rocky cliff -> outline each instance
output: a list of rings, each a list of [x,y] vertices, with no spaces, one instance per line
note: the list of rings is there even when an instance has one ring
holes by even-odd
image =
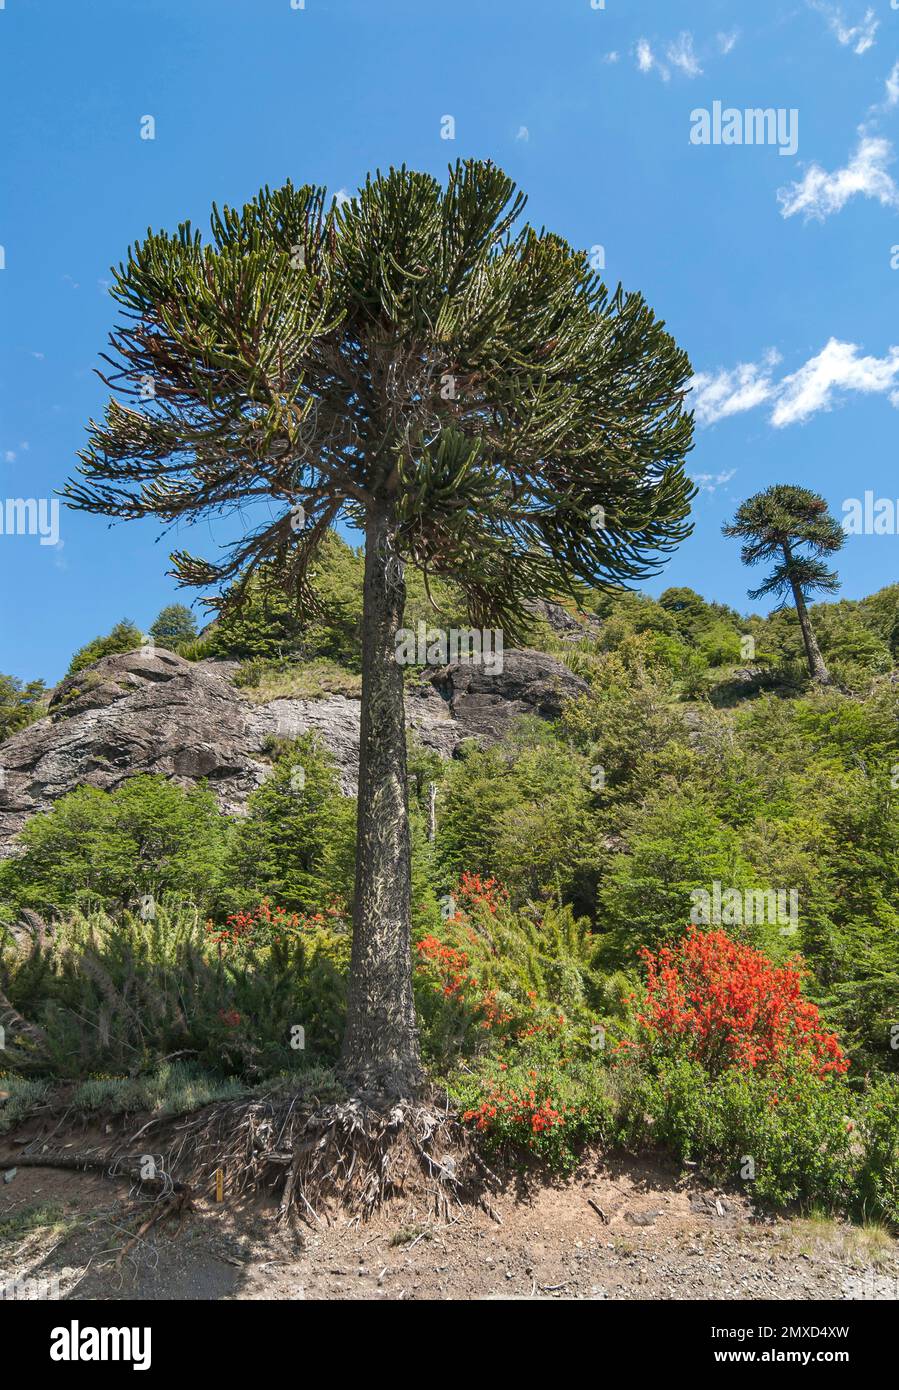
[[[29,816],[81,784],[109,790],[136,773],[157,773],[185,785],[204,779],[227,814],[240,814],[251,791],[266,778],[271,765],[265,754],[273,736],[290,738],[315,730],[334,756],[345,793],[355,792],[359,734],[359,701],[337,694],[315,699],[278,699],[255,705],[232,683],[234,665],[224,662],[191,662],[159,648],[153,655],[141,652],[110,656],[61,683],[53,693],[48,715],[0,744],[0,858],[14,851],[15,837]],[[451,757],[462,741],[472,737],[487,745],[498,740],[518,714],[555,718],[565,702],[586,687],[561,663],[539,651],[506,651],[501,674],[461,663],[443,668],[409,689],[406,702],[407,721],[422,743],[444,757]]]

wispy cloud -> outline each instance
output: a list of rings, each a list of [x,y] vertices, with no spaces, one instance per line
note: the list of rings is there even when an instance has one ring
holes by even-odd
[[[640,37],[635,49],[635,57],[638,70],[646,74],[656,71],[664,82],[670,81],[672,68],[689,78],[701,75],[703,70],[695,51],[693,36],[689,31],[684,31],[675,40],[667,41],[661,51],[662,57],[654,50],[648,39]]]
[[[697,486],[701,493],[714,493],[718,487],[723,486],[733,478],[738,470],[731,469],[715,474],[701,473],[692,475],[692,480]]]
[[[832,214],[840,211],[850,199],[857,195],[876,199],[884,206],[899,207],[899,189],[887,168],[894,158],[890,141],[878,136],[862,133],[857,148],[845,167],[829,173],[819,165],[813,163],[800,181],[777,191],[783,217],[787,218],[801,212],[806,220],[814,218],[822,221]]]
[[[885,82],[885,105],[888,109],[896,106],[899,102],[899,61],[897,61],[893,67]]]
[[[690,78],[702,75],[702,68],[695,54],[693,38],[691,33],[685,31],[679,35],[678,39],[669,44],[666,49],[666,56],[671,64]]]
[[[858,346],[832,338],[821,352],[798,370],[783,379],[779,397],[771,417],[771,424],[780,427],[802,421],[822,410],[830,410],[839,392],[859,392],[867,394],[889,393],[892,405],[899,405],[899,346],[890,348],[885,357],[861,356]]]
[[[657,61],[650,44],[645,38],[640,38],[637,43],[635,51],[636,63],[640,72],[647,73],[658,67],[663,80],[668,80],[670,75]]]
[[[776,390],[772,377],[772,370],[780,362],[780,355],[771,348],[759,363],[741,363],[731,369],[720,369],[713,373],[700,373],[694,376],[692,383],[693,392],[690,403],[695,411],[697,421],[701,424],[711,424],[727,417],[753,408],[772,398]]]
[[[699,424],[707,425],[763,405],[770,405],[769,421],[776,429],[803,422],[819,412],[831,410],[845,394],[887,394],[891,404],[899,408],[899,346],[891,346],[884,357],[863,355],[858,345],[831,338],[822,350],[795,371],[775,380],[772,369],[781,361],[777,352],[766,353],[761,362],[740,364],[735,368],[697,374],[693,379],[691,401]]]
[[[717,36],[717,42],[720,53],[726,56],[735,48],[740,36],[738,29],[730,32],[720,32]]]
[[[847,21],[840,6],[827,3],[823,0],[809,0],[810,7],[825,17],[829,28],[842,46],[851,48],[855,54],[861,56],[875,45],[879,22],[873,7],[867,7],[855,23]]]

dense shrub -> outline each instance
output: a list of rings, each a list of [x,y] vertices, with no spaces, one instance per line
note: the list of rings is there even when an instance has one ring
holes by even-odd
[[[513,911],[506,891],[497,881],[464,872],[447,905],[450,914],[437,930],[421,936],[416,944],[419,1007],[425,1024],[425,1040],[432,1058],[447,1065],[458,1053],[486,1051],[499,1039],[529,1036],[562,1018],[586,1042],[604,991],[596,966],[597,944],[586,919],[576,919],[569,906],[527,904]]]
[[[657,954],[644,947],[640,952],[646,971],[645,997],[637,1017],[639,1051],[644,1058],[687,1058],[700,1063],[711,1076],[733,1067],[775,1075],[789,1060],[803,1063],[815,1076],[846,1072],[849,1064],[834,1034],[824,1029],[817,1007],[803,996],[804,968],[799,960],[777,968],[761,953],[731,940],[723,931],[702,932],[692,927],[674,948],[662,947]]]
[[[48,693],[42,680],[37,680],[25,683],[12,676],[0,674],[0,743],[45,713]]]
[[[177,649],[183,644],[190,644],[197,638],[196,620],[190,609],[182,604],[169,604],[162,609],[149,629],[149,635],[157,646],[169,649]]]
[[[140,648],[143,641],[143,633],[128,619],[123,619],[116,624],[108,635],[95,638],[77,651],[72,658],[66,675],[74,675],[107,655],[130,652]]]
[[[294,918],[266,904],[244,917],[234,916],[217,925],[184,905],[157,904],[149,919],[125,911],[113,918],[102,912],[71,914],[48,941],[25,952],[8,938],[0,954],[0,983],[15,1010],[44,1029],[50,1053],[45,1059],[12,1045],[4,1055],[11,1066],[73,1079],[99,1072],[135,1075],[150,1072],[171,1055],[188,1056],[208,1073],[254,1080],[271,1073],[334,1061],[342,1034],[349,938],[345,922],[335,918]]]
[[[639,1150],[653,1147],[667,1150],[680,1159],[698,1162],[724,1182],[742,1182],[755,1199],[781,1207],[798,1202],[844,1210],[854,1199],[853,1125],[846,1112],[852,1107],[852,1094],[839,1076],[817,1077],[805,1064],[792,1058],[784,1062],[776,1086],[765,1076],[734,1066],[712,1075],[699,1063],[683,1057],[659,1059],[650,1070],[629,1058],[621,1064],[618,1082],[621,1107],[617,1131],[624,1144]]]
[[[441,886],[447,891],[463,871],[496,876],[503,881],[516,904],[547,896],[560,896],[571,902],[577,914],[593,909],[596,870],[594,802],[588,763],[575,751],[561,747],[546,725],[538,719],[522,720],[500,745],[485,751],[469,744],[445,771],[441,785],[435,850]]]
[[[85,785],[60,798],[49,811],[31,817],[19,836],[21,855],[0,862],[0,892],[15,907],[27,906],[44,913],[57,913],[77,904],[120,908],[167,894],[184,894],[200,905],[211,900],[217,890],[229,825],[209,792],[199,786],[186,791],[158,776],[139,774],[110,793]]]
[[[333,760],[312,733],[297,740],[280,745],[270,776],[249,798],[246,816],[236,823],[224,871],[225,897],[229,905],[245,907],[267,896],[291,911],[315,911],[334,898],[346,903],[352,895],[355,835],[355,803],[341,794]]]
[[[863,1158],[857,1180],[857,1203],[861,1214],[885,1219],[894,1227],[899,1228],[899,1078],[893,1076],[875,1078],[861,1100],[858,1126]]]

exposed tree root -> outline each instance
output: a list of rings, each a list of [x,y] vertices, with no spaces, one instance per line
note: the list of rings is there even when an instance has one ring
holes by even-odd
[[[467,1132],[447,1107],[428,1102],[388,1101],[355,1098],[314,1108],[296,1097],[290,1100],[270,1098],[220,1106],[182,1127],[180,1141],[172,1156],[177,1169],[187,1171],[198,1186],[210,1183],[216,1171],[222,1169],[226,1194],[235,1196],[265,1191],[280,1192],[279,1216],[283,1221],[295,1215],[315,1221],[327,1218],[329,1210],[338,1206],[366,1220],[384,1204],[400,1201],[430,1208],[439,1219],[447,1219],[451,1210],[473,1200],[486,1204],[487,1189],[499,1183],[478,1154]]]
[[[214,1196],[219,1185],[225,1199],[264,1193],[280,1194],[279,1219],[299,1217],[312,1223],[329,1219],[329,1212],[340,1208],[363,1220],[388,1203],[403,1202],[421,1214],[425,1209],[443,1221],[466,1203],[476,1202],[495,1217],[487,1195],[501,1184],[479,1155],[471,1137],[445,1103],[360,1097],[323,1105],[297,1096],[275,1095],[213,1106],[174,1125],[164,1118],[151,1121],[116,1150],[27,1152],[15,1156],[18,1166],[47,1166],[96,1171],[129,1178],[163,1202],[167,1211],[190,1211],[194,1195]],[[156,1133],[156,1176],[142,1177]],[[134,1153],[137,1142],[145,1145],[144,1153]]]

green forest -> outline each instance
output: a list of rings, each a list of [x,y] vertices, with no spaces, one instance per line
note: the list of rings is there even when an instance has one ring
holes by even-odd
[[[414,981],[427,1076],[445,1089],[487,1152],[565,1172],[588,1141],[701,1161],[724,1179],[752,1181],[755,1198],[780,1207],[799,1202],[899,1222],[899,1018],[897,1014],[899,907],[899,584],[862,599],[812,602],[807,612],[829,679],[813,679],[795,607],[749,617],[683,586],[659,594],[587,589],[558,607],[576,627],[535,609],[525,644],[558,657],[587,684],[556,721],[522,718],[496,747],[468,743],[448,762],[409,740]],[[222,815],[211,792],[138,775],[110,793],[84,785],[26,823],[18,854],[0,864],[3,935],[0,977],[7,1031],[5,1128],[62,1080],[84,1106],[176,1106],[302,1080],[319,1097],[337,1096],[351,936],[355,817],[325,746],[311,736],[270,744],[271,773],[239,819]],[[304,622],[263,566],[252,581],[246,606],[199,631],[189,608],[169,605],[148,628],[150,640],[189,659],[239,662],[234,681],[250,699],[359,692],[364,555],[331,532],[315,563],[316,617]],[[425,587],[409,575],[405,622],[464,623],[464,602],[449,581]],[[5,738],[47,712],[41,683],[0,676],[0,731]],[[70,675],[148,639],[126,619],[72,655]],[[719,919],[705,920],[692,909],[719,884]],[[790,901],[790,914],[740,910]]]

